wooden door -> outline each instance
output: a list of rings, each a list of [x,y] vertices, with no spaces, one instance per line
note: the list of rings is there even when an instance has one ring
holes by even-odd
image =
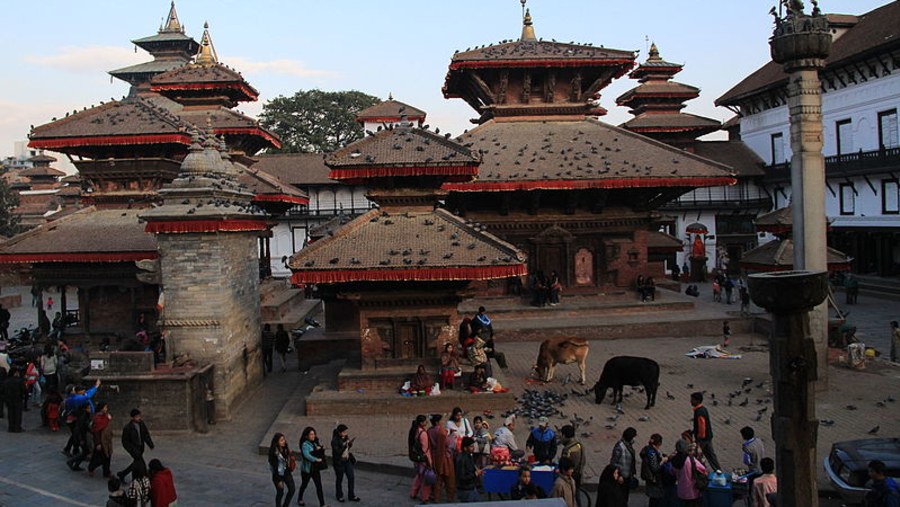
[[[560,246],[552,246],[542,245],[540,248],[540,252],[538,262],[538,269],[542,271],[548,278],[552,272],[555,271],[559,274],[561,279],[564,279],[564,272],[565,274],[563,259],[563,248]]]
[[[581,286],[589,286],[594,284],[594,261],[592,253],[586,248],[581,248],[576,252],[575,259],[575,284]]]
[[[396,324],[395,343],[394,349],[396,358],[403,359],[410,359],[420,357],[418,351],[418,344],[420,336],[419,327],[417,323],[407,322],[402,322]]]

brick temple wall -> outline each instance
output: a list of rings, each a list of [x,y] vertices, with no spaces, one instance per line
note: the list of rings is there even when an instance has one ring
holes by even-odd
[[[262,380],[262,372],[259,345],[261,331],[257,240],[256,233],[191,234],[162,234],[158,236],[163,285],[166,300],[163,312],[164,326],[169,332],[168,344],[170,355],[187,353],[201,364],[214,364],[213,378],[217,418],[228,419],[236,402],[252,387]]]

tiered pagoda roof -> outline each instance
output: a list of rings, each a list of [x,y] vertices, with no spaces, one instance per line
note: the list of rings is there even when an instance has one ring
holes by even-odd
[[[331,168],[330,179],[352,182],[380,180],[387,178],[403,178],[425,176],[441,177],[445,181],[471,181],[478,172],[479,156],[468,148],[450,139],[448,135],[443,136],[429,130],[406,124],[381,130],[335,152],[327,157],[325,163]]]
[[[684,102],[698,97],[700,93],[699,88],[670,80],[673,76],[682,70],[682,65],[669,62],[662,59],[655,43],[650,46],[648,59],[636,69],[630,73],[629,77],[639,80],[641,84],[616,98],[617,105],[627,106],[635,117],[622,125],[622,127],[658,138],[670,140],[673,134],[680,136],[682,141],[688,141],[720,129],[722,124],[717,120],[680,112],[685,106]]]
[[[368,196],[383,207],[360,216],[294,255],[289,262],[294,283],[320,283],[325,284],[365,282],[422,281],[470,281],[518,276],[526,273],[523,255],[512,246],[436,206],[441,184],[447,181],[471,181],[478,172],[479,156],[467,147],[439,134],[406,123],[380,131],[353,143],[329,156],[325,161],[332,171],[331,178],[363,182],[374,188]]]
[[[360,123],[384,123],[388,124],[395,123],[405,120],[420,123],[424,121],[426,117],[426,112],[402,102],[395,100],[390,96],[388,100],[365,109],[359,112],[356,116],[356,121]]]
[[[293,256],[288,264],[294,273],[292,279],[293,283],[339,283],[358,282],[483,280],[523,275],[525,271],[522,254],[506,242],[465,222],[442,209],[431,211],[415,211],[396,213],[372,210],[336,230],[333,235],[317,241]]]
[[[18,235],[3,243],[0,253],[0,264],[63,263],[128,262],[159,257],[155,237],[145,233],[143,224],[138,223],[138,209],[100,209],[88,207],[48,224]]]
[[[220,63],[213,45],[207,24],[205,24],[199,52],[193,62],[154,76],[150,81],[151,90],[162,94],[184,105],[212,103],[232,107],[239,102],[257,100],[259,93],[243,79],[240,73]]]
[[[789,270],[793,268],[794,256],[794,248],[791,236],[793,223],[792,206],[787,206],[759,216],[754,221],[756,230],[760,232],[767,232],[776,236],[776,239],[742,254],[740,261],[741,268],[753,272],[763,272]],[[851,267],[852,258],[837,249],[827,247],[826,258],[828,271],[848,271]]]
[[[64,172],[49,166],[58,159],[42,153],[28,159],[33,165],[33,167],[19,171],[19,176],[29,178],[46,180],[51,179],[55,182],[59,178],[66,176]]]
[[[145,85],[149,79],[155,75],[181,66],[187,63],[198,50],[200,46],[194,39],[186,35],[184,27],[179,21],[173,0],[165,24],[160,27],[157,34],[131,41],[137,46],[145,50],[154,57],[153,61],[138,64],[115,70],[109,72],[112,76],[139,87]]]
[[[530,12],[523,19],[523,32],[519,40],[505,40],[498,43],[458,52],[453,55],[443,89],[444,98],[462,98],[481,114],[480,123],[494,117],[544,115],[603,115],[607,111],[596,103],[600,91],[612,81],[628,72],[634,65],[635,52],[593,46],[589,44],[566,43],[538,39],[535,34]]]
[[[469,192],[531,190],[555,190],[601,188],[691,187],[729,185],[737,182],[730,167],[591,118],[577,121],[491,121],[464,134],[459,140],[482,154],[483,159],[477,181],[469,183],[446,183],[443,188],[453,191]]]

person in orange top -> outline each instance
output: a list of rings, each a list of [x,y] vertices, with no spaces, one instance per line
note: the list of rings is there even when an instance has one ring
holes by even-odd
[[[690,401],[693,408],[693,433],[695,441],[702,451],[708,462],[711,466],[712,470],[720,470],[721,468],[715,453],[712,442],[713,434],[708,410],[703,405],[703,394],[700,392],[691,393]]]

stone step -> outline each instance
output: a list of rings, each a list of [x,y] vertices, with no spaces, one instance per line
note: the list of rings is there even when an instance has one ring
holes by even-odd
[[[694,319],[685,319],[685,314],[671,315],[667,318],[664,314],[633,315],[615,322],[605,322],[592,318],[560,320],[553,322],[531,320],[505,323],[501,327],[495,326],[495,338],[498,342],[509,341],[542,341],[554,336],[576,336],[591,340],[610,340],[632,338],[722,336],[723,320],[728,320],[732,334],[745,333],[753,333],[758,326],[754,317],[744,317],[737,315],[724,319],[720,317],[698,317]]]
[[[261,316],[263,320],[276,320],[287,314],[298,306],[306,299],[303,290],[286,288],[272,294],[261,301]]]
[[[259,289],[261,301],[262,301],[283,290],[291,287],[286,278],[268,278],[260,281]]]
[[[286,330],[304,326],[304,318],[314,316],[322,311],[322,304],[321,300],[315,299],[298,299],[298,305],[285,314],[268,318],[264,316],[261,321],[265,324],[270,324],[273,329],[276,329],[278,324],[283,324]]]
[[[320,391],[314,390],[306,399],[306,416],[340,416],[377,414],[382,415],[408,415],[438,413],[450,413],[454,407],[462,406],[472,413],[490,410],[498,413],[515,408],[516,402],[513,393],[472,394],[466,391],[456,390],[443,391],[439,396],[404,397],[396,393],[355,392],[345,392],[325,390]]]
[[[687,301],[649,301],[643,304],[632,301],[624,302],[613,302],[601,305],[576,307],[568,305],[564,300],[560,305],[553,307],[547,307],[539,308],[535,307],[513,310],[501,310],[490,313],[492,319],[496,322],[518,322],[531,319],[565,319],[571,317],[586,317],[591,316],[595,317],[630,314],[648,314],[663,311],[689,311],[694,309],[694,303]]]

